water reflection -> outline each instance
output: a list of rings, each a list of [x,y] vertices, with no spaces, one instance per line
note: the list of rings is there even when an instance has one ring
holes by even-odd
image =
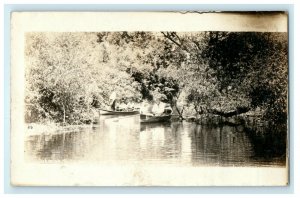
[[[180,122],[149,124],[140,124],[139,116],[107,117],[101,117],[98,127],[86,127],[73,131],[49,135],[36,135],[28,136],[25,143],[26,158],[27,160],[51,163],[71,161],[76,162],[111,163],[116,163],[121,162],[130,163],[134,161],[144,163],[161,163],[181,165],[185,165],[206,166],[210,165],[221,166],[254,166],[285,165],[284,157],[275,157],[269,158],[256,154],[257,147],[251,138],[247,134],[242,126],[234,127],[230,126],[216,127],[212,127],[197,125],[193,123]]]

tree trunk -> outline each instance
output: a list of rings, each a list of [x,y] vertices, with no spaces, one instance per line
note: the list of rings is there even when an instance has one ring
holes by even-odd
[[[63,125],[65,125],[66,121],[66,115],[65,110],[65,106],[66,105],[62,104],[63,108]]]
[[[237,109],[233,111],[228,112],[224,112],[213,109],[208,110],[209,113],[217,115],[224,117],[230,117],[235,116],[240,114],[245,113],[251,110],[250,109],[249,107],[237,107]]]
[[[183,114],[183,109],[182,109],[182,111],[179,110],[178,106],[177,106],[177,101],[176,101],[174,106],[175,106],[176,110],[178,112],[179,116],[180,119],[183,120],[184,119],[182,114]],[[184,107],[183,108],[184,108]]]

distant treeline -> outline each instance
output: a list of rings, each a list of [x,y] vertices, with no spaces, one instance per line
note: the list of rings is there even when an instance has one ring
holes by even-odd
[[[287,117],[288,61],[288,46],[287,33],[233,32],[135,32],[67,33],[26,33],[26,96],[25,101],[27,109],[25,118],[27,122],[40,122],[49,121],[76,124],[85,122],[93,117],[93,113],[98,107],[107,108],[109,95],[115,90],[120,98],[132,98],[138,100],[151,100],[158,95],[164,94],[166,99],[182,118],[186,115],[196,115],[215,114],[223,116],[234,115],[258,109],[265,119],[274,123],[286,123]]]

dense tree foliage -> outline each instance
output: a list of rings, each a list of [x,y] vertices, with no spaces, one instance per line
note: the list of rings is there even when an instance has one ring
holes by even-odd
[[[186,115],[198,115],[215,114],[223,116],[234,115],[259,108],[259,112],[265,115],[265,118],[274,122],[285,122],[287,115],[287,78],[288,70],[287,33],[219,32],[101,32],[99,33],[27,33],[26,38],[26,103],[28,115],[26,117],[28,122],[36,122],[47,120],[59,122],[80,123],[90,119],[99,107],[107,108],[110,93],[116,91],[119,98],[132,98],[137,101],[144,100],[151,100],[159,95],[165,96],[165,100],[176,110],[182,118]]]
[[[28,117],[33,117],[38,120],[42,119],[48,119],[60,122],[78,123],[90,119],[92,112],[92,107],[104,106],[108,103],[109,94],[113,91],[117,91],[120,97],[139,96],[139,84],[135,82],[127,72],[110,60],[114,55],[109,52],[106,45],[100,45],[97,41],[97,36],[93,33],[33,33],[27,35],[26,56],[27,54],[26,87],[26,102],[30,112],[34,112],[36,114]]]
[[[287,114],[287,98],[288,76],[288,54],[287,33],[235,33],[211,32],[209,36],[209,44],[204,55],[209,60],[209,64],[216,72],[218,80],[218,85],[220,90],[225,90],[229,87],[233,90],[237,90],[238,95],[244,93],[250,101],[253,108],[260,107],[264,109],[265,116],[277,122],[286,122]]]

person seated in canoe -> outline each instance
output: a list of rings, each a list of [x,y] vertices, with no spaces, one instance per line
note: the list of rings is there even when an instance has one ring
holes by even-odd
[[[129,111],[133,111],[135,108],[135,102],[134,104],[133,98],[128,98],[127,109]]]
[[[116,92],[115,91],[113,92],[112,93],[109,98],[109,103],[110,107],[114,112],[116,110],[117,96]]]
[[[172,108],[170,104],[166,104],[165,108],[164,113],[170,115],[168,114],[172,114],[173,111]]]
[[[120,103],[117,107],[117,110],[120,111],[127,111],[128,108],[127,104],[127,100],[124,98],[123,97]]]
[[[153,106],[150,100],[148,99],[145,100],[144,99],[140,106],[140,113],[146,115],[152,115],[152,108]]]
[[[162,96],[158,98],[156,98],[154,102],[155,102],[152,109],[152,114],[155,116],[159,116],[163,115],[165,111],[166,103],[162,102],[162,100],[166,99],[164,98],[166,97]]]

